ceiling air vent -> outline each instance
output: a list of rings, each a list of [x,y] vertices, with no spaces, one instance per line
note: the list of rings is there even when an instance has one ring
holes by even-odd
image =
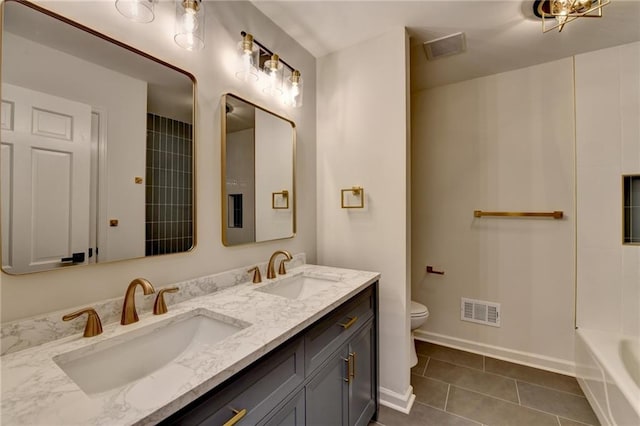
[[[500,304],[498,303],[484,301],[465,298],[461,298],[461,320],[473,322],[492,326],[496,327],[500,327],[501,323],[500,312]]]
[[[462,32],[461,32],[443,37],[425,42],[424,42],[423,47],[428,60],[432,60],[461,53],[466,50],[465,34]]]

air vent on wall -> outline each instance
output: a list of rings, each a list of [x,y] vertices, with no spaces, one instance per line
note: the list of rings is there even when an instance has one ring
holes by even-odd
[[[423,46],[427,59],[431,60],[464,52],[466,48],[465,34],[461,32],[443,37],[425,42]]]
[[[484,301],[465,298],[461,298],[461,320],[488,325],[496,327],[500,327],[501,320],[500,311],[500,304],[491,302]]]

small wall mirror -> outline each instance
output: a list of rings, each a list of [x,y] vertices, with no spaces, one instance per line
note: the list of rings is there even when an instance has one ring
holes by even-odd
[[[623,215],[624,219],[623,244],[633,244],[640,245],[640,175],[625,175],[623,178]]]
[[[296,231],[295,158],[295,126],[293,122],[232,94],[227,94],[222,97],[222,237],[224,246],[231,246],[293,237]]]
[[[194,114],[194,77],[188,73],[40,7],[24,1],[7,0],[3,4],[2,49],[1,127],[2,267],[6,273],[17,274],[191,250],[194,244],[194,211],[193,206],[194,150],[192,126]]]

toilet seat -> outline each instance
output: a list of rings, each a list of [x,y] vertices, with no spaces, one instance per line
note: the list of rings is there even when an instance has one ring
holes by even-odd
[[[412,318],[421,317],[427,317],[429,316],[429,312],[426,306],[414,301],[411,301],[411,316]]]

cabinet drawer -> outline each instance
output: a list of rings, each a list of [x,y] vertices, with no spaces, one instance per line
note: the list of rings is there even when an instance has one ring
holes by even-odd
[[[219,426],[225,423],[244,410],[246,411],[237,425],[254,425],[272,410],[299,385],[303,382],[304,376],[303,352],[304,354],[303,338],[297,340],[276,351],[242,373],[230,383],[217,388],[164,421],[163,424],[196,425],[206,425]]]
[[[305,338],[305,370],[309,373],[319,366],[349,338],[363,324],[373,317],[374,306],[373,293],[372,288],[369,287],[353,299],[337,310],[321,320],[306,333]]]

